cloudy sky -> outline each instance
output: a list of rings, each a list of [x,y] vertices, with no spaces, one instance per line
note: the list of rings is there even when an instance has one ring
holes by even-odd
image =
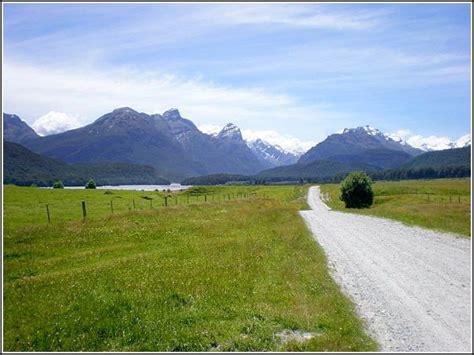
[[[307,147],[346,127],[370,125],[388,133],[401,133],[406,138],[455,140],[470,132],[470,4],[82,4],[4,4],[4,64],[2,74],[4,94],[4,112],[17,114],[42,134],[57,132],[89,123],[117,107],[129,106],[141,112],[160,113],[174,106],[200,127],[211,130],[228,122],[237,124],[247,136],[263,135],[276,143]]]

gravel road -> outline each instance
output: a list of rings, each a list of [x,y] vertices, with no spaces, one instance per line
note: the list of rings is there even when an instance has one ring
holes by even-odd
[[[471,351],[471,240],[463,239],[451,234],[441,233],[420,228],[406,226],[398,222],[386,219],[332,211],[321,201],[319,187],[311,187],[308,196],[308,202],[312,210],[300,212],[317,241],[325,250],[332,275],[344,291],[353,301],[361,318],[365,320],[368,331],[378,342],[382,351],[434,351],[438,352]]]

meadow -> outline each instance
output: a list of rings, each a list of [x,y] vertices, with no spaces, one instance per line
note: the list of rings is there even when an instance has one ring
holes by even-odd
[[[378,181],[373,184],[374,198],[374,205],[367,209],[346,209],[343,202],[339,198],[340,193],[339,184],[327,184],[321,185],[321,191],[328,196],[327,204],[332,208],[340,211],[370,215],[394,219],[409,225],[415,225],[431,229],[455,233],[465,237],[470,237],[471,233],[470,223],[471,215],[470,179],[439,179],[435,180]]]
[[[298,186],[268,186],[200,187],[184,192],[170,194],[165,205],[164,192],[84,190],[53,190],[4,186],[4,351],[248,351],[283,350],[334,351],[374,351],[378,347],[366,333],[351,304],[329,275],[324,251],[315,242],[298,214],[305,207],[306,188]],[[311,333],[312,338],[303,342],[282,336],[296,331]],[[82,217],[82,200],[86,203],[87,217]],[[50,211],[51,224],[47,221],[46,203]]]

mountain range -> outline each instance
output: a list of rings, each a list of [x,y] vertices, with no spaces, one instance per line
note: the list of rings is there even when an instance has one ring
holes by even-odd
[[[172,181],[180,181],[190,177],[217,174],[226,174],[256,176],[264,178],[309,177],[327,177],[345,173],[353,170],[380,171],[399,168],[424,152],[411,146],[403,140],[395,139],[370,126],[345,129],[343,132],[330,135],[301,156],[286,151],[261,139],[249,141],[244,140],[240,129],[232,123],[225,125],[220,132],[213,134],[202,133],[191,120],[182,117],[177,109],[171,109],[161,114],[145,114],[124,106],[102,116],[92,123],[83,127],[57,134],[41,137],[16,115],[4,114],[4,140],[21,144],[36,154],[67,164],[90,164],[97,166],[112,163],[136,164],[154,168],[153,176],[159,176]]]
[[[189,120],[182,117],[177,109],[168,110],[163,115],[140,113],[130,108],[120,108],[102,116],[87,126],[57,134],[43,137],[31,136],[26,139],[17,131],[12,131],[10,122],[12,115],[4,115],[5,139],[22,144],[32,151],[69,163],[125,162],[153,166],[160,175],[168,179],[178,181],[189,176],[217,173],[254,174],[266,168],[275,166],[270,162],[257,156],[247,145],[237,127],[231,124],[226,125],[218,135],[214,136],[203,133]]]

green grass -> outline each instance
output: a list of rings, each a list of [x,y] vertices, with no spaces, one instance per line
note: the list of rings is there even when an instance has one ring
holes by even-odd
[[[470,179],[438,179],[436,180],[414,180],[391,182],[378,181],[374,183],[373,187],[375,198],[373,207],[366,209],[346,209],[339,199],[340,192],[338,184],[329,184],[321,185],[321,192],[329,194],[330,199],[327,205],[336,210],[395,219],[407,224],[420,226],[431,229],[456,233],[463,236],[470,237],[470,222],[471,218],[470,199]]]
[[[215,195],[245,193],[248,197],[225,201],[211,201],[150,209],[145,199],[136,211],[128,211],[128,200],[150,193],[117,191],[112,195],[104,195],[104,191],[44,190],[5,186],[4,275],[4,350],[11,351],[169,351],[251,350],[366,351],[376,349],[375,343],[367,336],[350,303],[329,276],[323,251],[313,240],[297,212],[305,206],[304,189],[300,187],[211,187],[194,193],[206,193]],[[318,335],[308,342],[281,344],[275,334],[286,329],[314,332]],[[30,213],[32,208],[46,203],[57,207],[52,225],[47,225],[44,215]],[[86,198],[91,211],[91,218],[83,222],[76,204]],[[117,203],[119,213],[110,214],[107,203],[113,195],[121,197],[123,204]],[[180,193],[184,202],[187,194]]]
[[[165,201],[164,196],[170,196],[167,200],[168,206],[196,204],[207,202],[214,202],[230,200],[247,199],[258,197],[275,198],[281,200],[291,200],[301,191],[301,187],[285,187],[267,186],[263,187],[253,186],[225,186],[194,187],[187,191],[168,193],[153,191],[137,191],[70,189],[48,189],[12,186],[7,184],[4,188],[4,211],[5,217],[4,226],[7,230],[23,225],[48,224],[46,204],[49,208],[51,223],[56,224],[61,222],[82,220],[82,201],[85,201],[88,220],[96,220],[112,214],[111,201],[114,214],[118,214],[135,210],[140,211],[164,208]]]

